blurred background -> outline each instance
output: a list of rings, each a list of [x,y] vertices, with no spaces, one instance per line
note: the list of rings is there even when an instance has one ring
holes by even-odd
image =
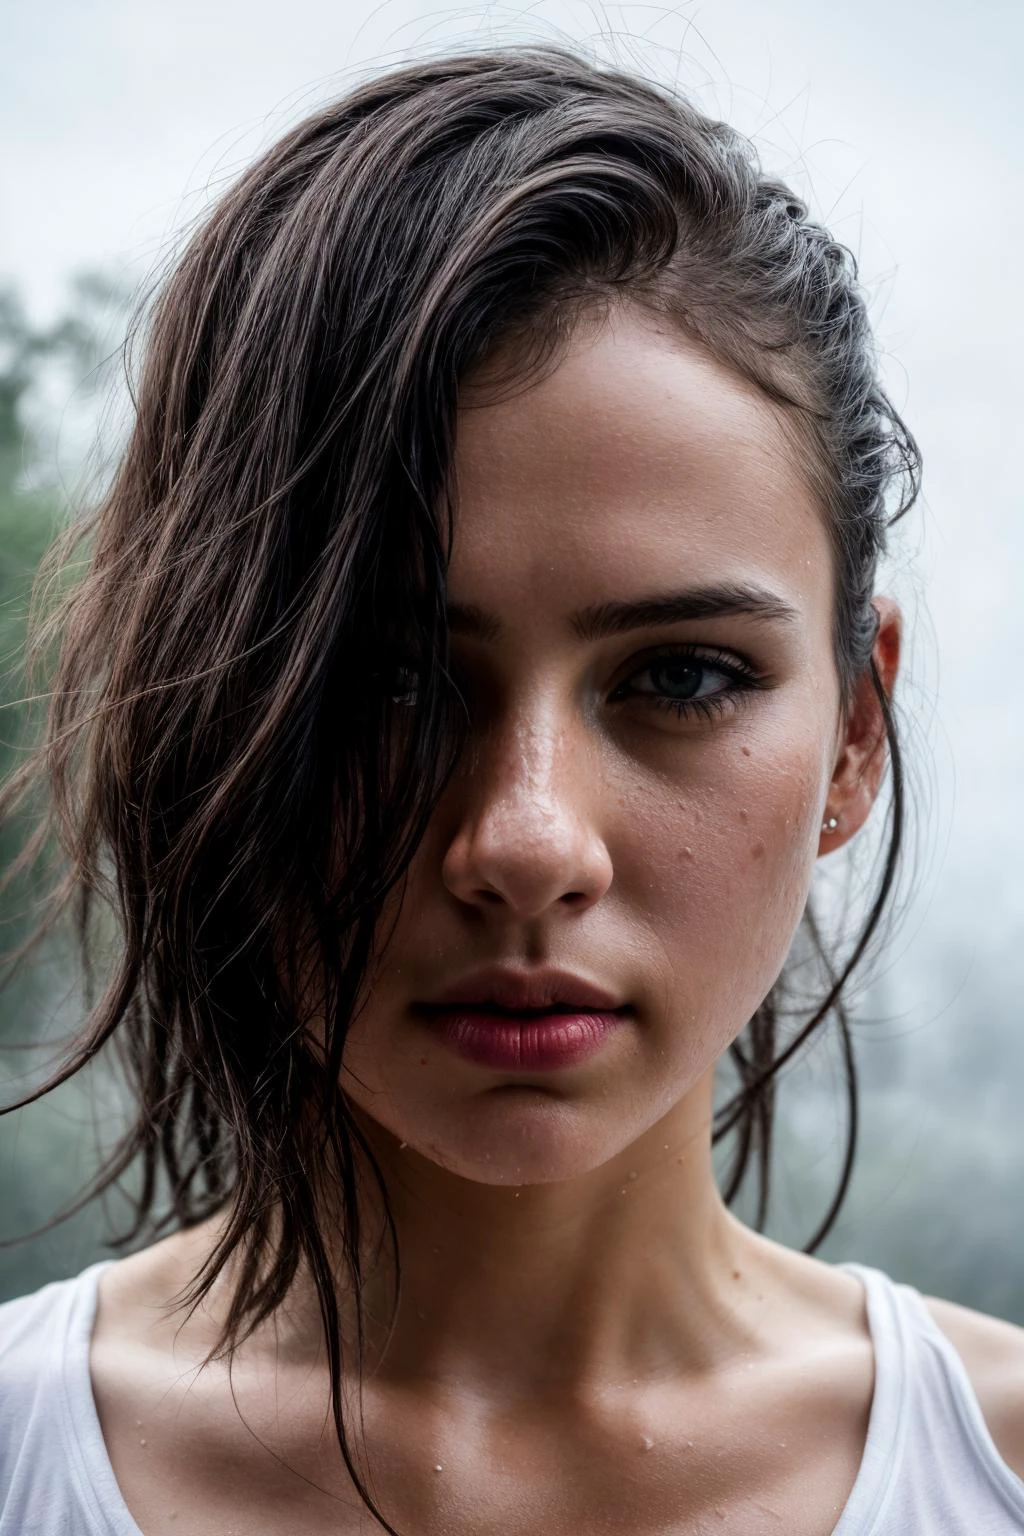
[[[1024,817],[1021,812],[1024,502],[1018,463],[1024,349],[1022,176],[1024,9],[1014,0],[980,0],[967,11],[944,0],[863,0],[854,8],[804,0],[712,0],[676,5],[533,2],[444,8],[425,0],[278,1],[53,0],[5,12],[0,107],[7,152],[0,166],[0,705],[0,773],[16,763],[24,687],[16,668],[32,571],[61,518],[101,483],[128,419],[118,349],[134,307],[172,261],[190,227],[252,157],[300,117],[371,70],[449,46],[563,41],[685,88],[702,107],[753,135],[766,165],[787,178],[860,259],[891,392],[923,447],[926,492],[895,538],[884,584],[906,607],[911,643],[899,700],[910,768],[914,834],[896,927],[857,999],[856,1031],[863,1086],[861,1148],[851,1195],[823,1254],[881,1265],[900,1280],[1023,1323]],[[87,1180],[121,1115],[116,1082],[103,1064],[35,1106],[0,1120],[0,1239],[26,1233],[67,1205]],[[784,1078],[772,1234],[799,1244],[817,1227],[839,1164],[844,1121],[835,1054],[824,1042]],[[27,1085],[82,1013],[69,946],[54,941],[0,998],[0,1092],[7,1103]],[[72,1273],[97,1256],[125,1213],[112,1198],[37,1238],[0,1248],[0,1298]],[[23,885],[0,905],[0,945],[22,933],[34,892]],[[17,828],[0,840],[0,860],[15,857]],[[866,879],[870,850],[859,850],[851,876]],[[846,873],[839,855],[823,875],[840,886]]]

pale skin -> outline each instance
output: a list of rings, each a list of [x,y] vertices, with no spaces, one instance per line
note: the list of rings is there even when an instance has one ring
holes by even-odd
[[[387,1174],[403,1258],[403,1295],[391,1338],[376,1334],[364,1391],[365,1461],[385,1512],[409,1536],[731,1532],[826,1536],[835,1526],[861,1463],[873,1387],[873,1359],[861,1287],[855,1276],[757,1237],[723,1208],[709,1158],[713,1067],[776,978],[802,911],[816,860],[858,833],[876,798],[886,765],[880,708],[865,678],[843,708],[832,643],[833,573],[827,528],[792,441],[763,395],[666,326],[625,308],[577,338],[550,374],[503,399],[467,394],[458,429],[456,534],[450,576],[454,660],[475,720],[470,747],[418,850],[370,1004],[350,1038],[345,1081]],[[301,1283],[285,1314],[238,1350],[232,1396],[224,1363],[197,1368],[216,1340],[229,1275],[187,1323],[170,1301],[198,1270],[212,1237],[203,1227],[115,1265],[104,1277],[91,1357],[94,1391],[116,1479],[144,1536],[368,1532],[376,1528],[350,1489],[334,1442],[315,1306]],[[455,1057],[410,1016],[410,1005],[481,965],[559,965],[606,987],[631,1008],[628,1022],[583,1064],[532,1075],[502,1074]],[[1024,1476],[1024,1330],[935,1300],[932,1312],[961,1353],[1001,1455]],[[723,586],[759,595],[750,610],[601,630],[595,609]],[[649,669],[666,647],[683,648],[711,712],[679,714],[654,699],[667,674]],[[881,596],[874,660],[887,691],[896,682],[900,613]],[[385,1313],[386,1272],[369,1280],[373,1316]],[[757,685],[737,686],[730,659],[740,658]]]

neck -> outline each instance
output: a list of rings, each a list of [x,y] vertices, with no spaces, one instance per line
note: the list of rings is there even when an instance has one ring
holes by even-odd
[[[727,1213],[718,1193],[711,1160],[712,1081],[710,1077],[627,1150],[579,1179],[555,1184],[513,1187],[474,1183],[450,1174],[371,1125],[367,1133],[384,1174],[396,1228],[401,1267],[400,1300],[391,1325],[394,1272],[384,1263],[368,1273],[367,1299],[370,1318],[379,1319],[373,1369],[387,1378],[449,1380],[487,1392],[488,1383],[501,1382],[501,1391],[582,1388],[589,1384],[708,1368],[750,1346],[752,1271],[762,1262],[759,1241]]]

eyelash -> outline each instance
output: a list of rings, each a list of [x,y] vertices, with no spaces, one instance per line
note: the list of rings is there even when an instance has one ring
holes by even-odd
[[[656,709],[673,713],[678,718],[700,716],[707,720],[719,717],[738,702],[739,695],[764,687],[764,679],[746,662],[734,653],[691,646],[671,646],[649,654],[643,665],[634,669],[625,680],[614,689],[610,697],[612,702],[621,702],[630,698],[643,698]],[[687,660],[720,672],[731,680],[729,685],[706,698],[678,699],[662,694],[627,691],[628,683],[651,671],[661,662]],[[400,665],[394,669],[395,694],[391,695],[396,703],[410,704],[416,702],[415,671]]]
[[[642,666],[634,669],[624,681],[616,687],[611,696],[613,702],[641,698],[657,709],[671,712],[678,718],[699,716],[705,719],[714,719],[736,705],[741,694],[761,688],[765,681],[748,663],[734,653],[691,646],[673,646],[649,655]],[[702,698],[680,699],[653,692],[627,691],[630,683],[655,669],[661,663],[683,660],[717,671],[730,679],[730,683],[713,694]]]

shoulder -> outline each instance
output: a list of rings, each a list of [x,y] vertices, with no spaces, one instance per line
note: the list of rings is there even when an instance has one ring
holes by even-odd
[[[922,1299],[933,1320],[955,1349],[963,1364],[990,1433],[1002,1458],[1019,1477],[1024,1478],[1024,1328],[945,1300],[927,1296]]]
[[[9,1411],[12,1396],[23,1392],[27,1386],[41,1375],[54,1357],[54,1330],[62,1316],[66,1314],[73,1290],[83,1277],[77,1279],[53,1282],[32,1293],[0,1303],[0,1417]]]
[[[30,1528],[45,1532],[62,1528],[49,1518],[62,1507],[65,1489],[59,1469],[67,1416],[76,1413],[76,1353],[72,1337],[77,1317],[87,1317],[95,1291],[95,1270],[87,1270],[73,1279],[52,1283],[35,1292],[0,1304],[0,1532],[27,1530],[26,1510],[37,1510],[41,1522]]]

